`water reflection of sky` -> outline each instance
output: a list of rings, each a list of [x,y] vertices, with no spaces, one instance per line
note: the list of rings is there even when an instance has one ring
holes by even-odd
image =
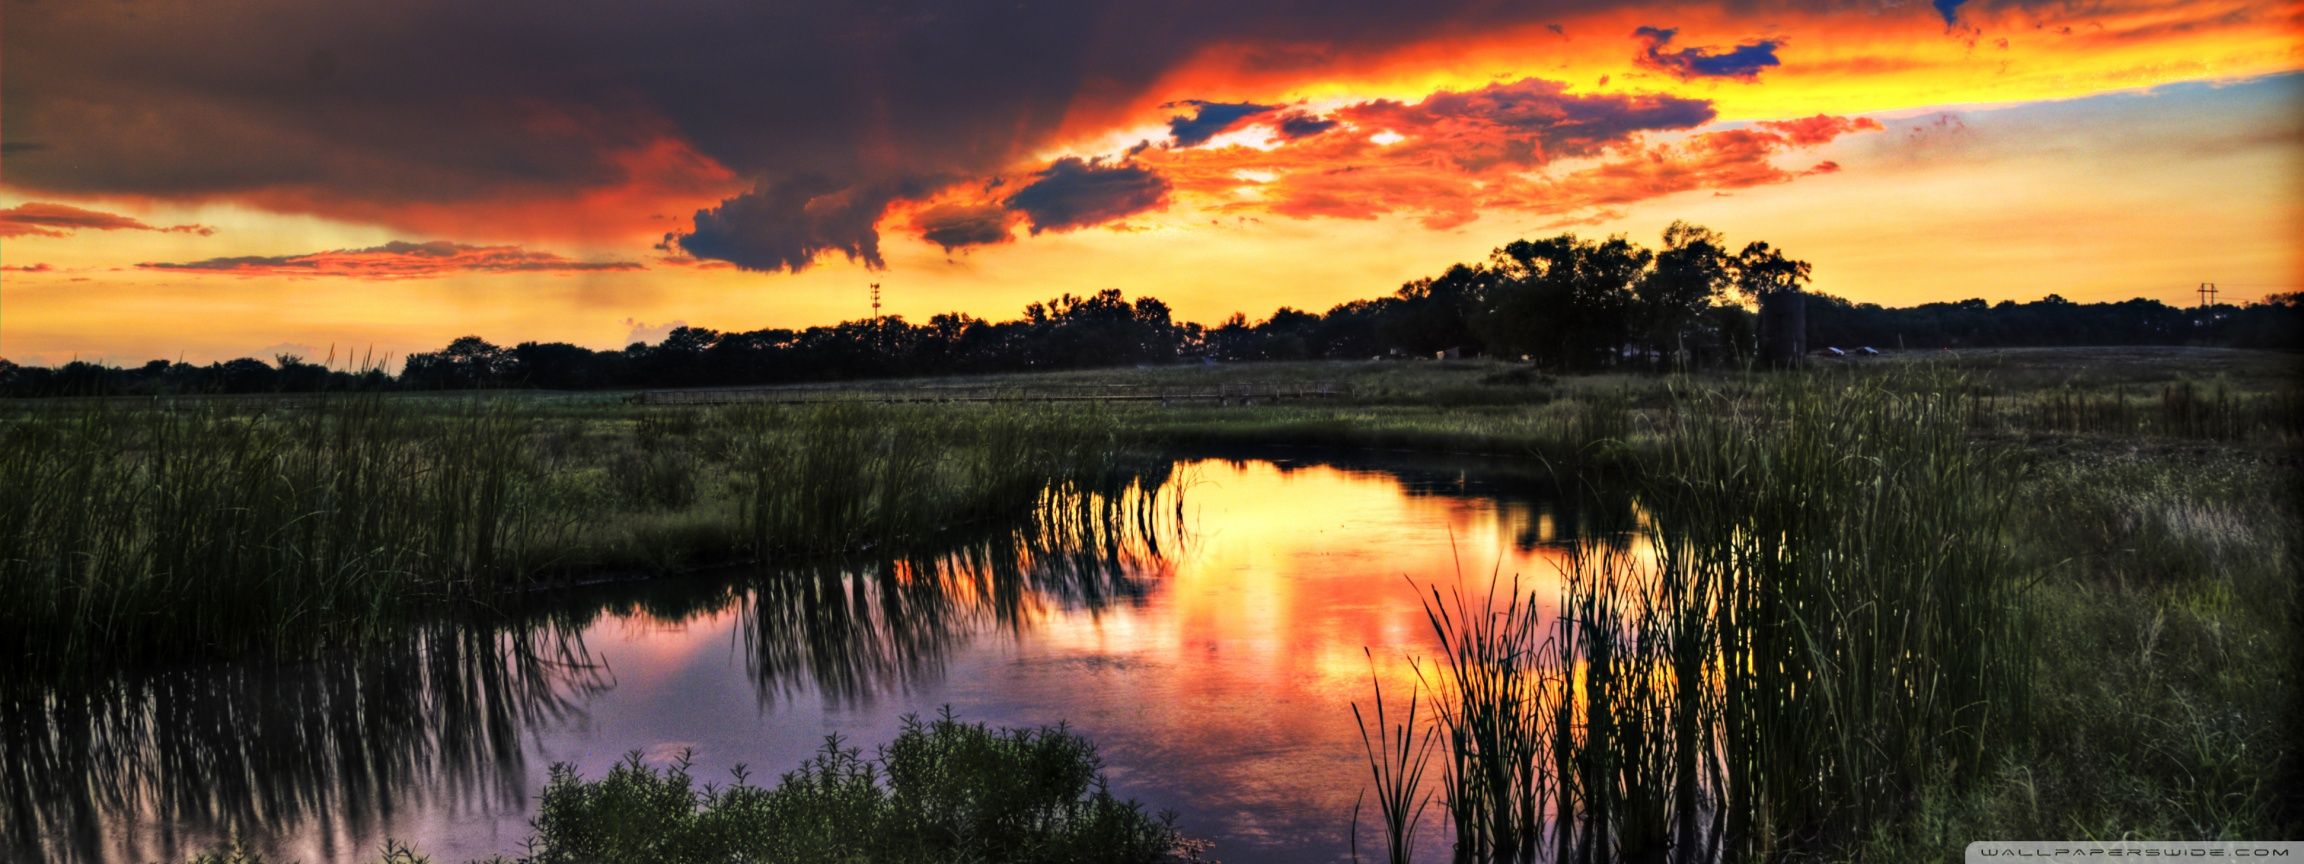
[[[623,586],[556,618],[601,670],[562,690],[574,711],[530,712],[514,753],[495,753],[460,771],[408,772],[407,787],[446,782],[536,790],[555,761],[596,777],[630,750],[660,761],[687,750],[701,779],[721,782],[738,763],[765,780],[799,763],[833,734],[865,747],[893,738],[903,713],[931,714],[947,704],[963,719],[1010,725],[1068,722],[1098,742],[1117,792],[1174,812],[1187,833],[1214,839],[1224,860],[1327,861],[1344,857],[1351,808],[1367,777],[1350,703],[1369,699],[1370,648],[1390,694],[1405,696],[1413,682],[1401,656],[1431,654],[1432,639],[1417,592],[1428,585],[1485,592],[1492,575],[1548,600],[1558,594],[1555,565],[1573,535],[1621,527],[1624,508],[1573,504],[1537,482],[1493,481],[1451,470],[1365,469],[1206,459],[1177,466],[1182,525],[1167,525],[1158,557],[1138,547],[1067,559],[1059,542],[1027,555],[994,554],[777,576],[731,585]],[[375,811],[366,818],[253,818],[287,830],[264,847],[291,858],[329,861],[396,836],[447,862],[519,851],[534,799],[500,794],[444,795],[421,788],[384,788],[355,797],[302,794],[315,808],[356,807]],[[206,841],[214,826],[181,806],[172,818],[110,819],[100,832],[113,860]],[[425,745],[419,763],[474,749]],[[1444,857],[1447,840],[1434,829],[1421,847]],[[253,784],[266,782],[264,765],[241,766]],[[317,784],[309,771],[277,782]]]

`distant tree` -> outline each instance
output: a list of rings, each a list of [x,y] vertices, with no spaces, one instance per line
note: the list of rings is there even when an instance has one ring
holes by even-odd
[[[1313,340],[1321,316],[1284,306],[1275,310],[1272,316],[1257,327],[1261,339],[1263,360],[1303,360],[1316,356]]]
[[[1384,331],[1393,345],[1413,354],[1424,354],[1454,348],[1477,348],[1483,344],[1471,323],[1488,300],[1492,287],[1498,280],[1498,274],[1489,268],[1458,264],[1452,266],[1438,278],[1415,280],[1404,285],[1394,294],[1398,302],[1389,308],[1390,316]]]
[[[331,382],[331,371],[324,366],[306,362],[301,356],[290,353],[282,353],[275,356],[277,367],[274,382],[275,389],[285,392],[314,392],[327,389]]]
[[[212,381],[224,393],[243,394],[269,392],[275,389],[276,373],[272,366],[253,358],[238,358],[216,365]]]
[[[1731,280],[1730,258],[1723,239],[1717,232],[1676,220],[1663,233],[1664,249],[1655,256],[1654,265],[1634,286],[1634,323],[1649,349],[1659,356],[1686,356],[1692,331],[1705,322],[1704,315],[1724,293]]]
[[[1514,241],[1491,255],[1491,269],[1499,274],[1478,327],[1491,351],[1508,355],[1527,354],[1547,364],[1581,368],[1616,363],[1631,334],[1632,289],[1655,255],[1619,235],[1597,242],[1582,241],[1570,233],[1547,239]]]
[[[614,386],[623,357],[612,352],[599,352],[569,343],[555,342],[547,343],[523,342],[509,349],[504,377],[507,383],[517,386],[547,389],[584,389]]]
[[[503,349],[477,336],[464,336],[456,339],[439,352],[410,354],[404,362],[402,380],[412,386],[424,389],[472,389],[498,386],[511,363]]]
[[[2293,351],[2304,350],[2304,293],[2286,293],[2269,296],[2261,302],[2240,307],[2222,323],[2223,337],[2228,343],[2242,347],[2265,348]]]
[[[1261,359],[1257,333],[1249,324],[1243,313],[1235,312],[1218,326],[1207,331],[1207,342],[1209,351],[1215,358],[1232,361]]]
[[[1754,242],[1744,247],[1735,259],[1734,279],[1737,289],[1748,298],[1759,300],[1775,294],[1799,290],[1810,279],[1811,265],[1807,262],[1790,259],[1764,242]]]

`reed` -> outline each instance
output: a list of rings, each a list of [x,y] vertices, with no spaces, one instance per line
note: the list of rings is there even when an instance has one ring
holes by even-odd
[[[1958,383],[1817,377],[1686,397],[1645,459],[1641,501],[1651,517],[1634,544],[1581,547],[1567,562],[1556,615],[1542,625],[1537,598],[1513,591],[1480,604],[1432,589],[1424,602],[1447,674],[1426,683],[1447,751],[1440,796],[1456,828],[1455,860],[1564,862],[1765,860],[1853,848],[1874,828],[1901,820],[1923,788],[1941,780],[1970,785],[2024,736],[2030,714],[2032,647],[2022,623],[2022,584],[2004,536],[2015,466],[1966,437],[1972,408]]]
[[[100,400],[24,406],[0,416],[0,564],[0,657],[9,660],[0,687],[184,658],[295,654],[376,638],[415,614],[447,604],[501,601],[560,575],[621,568],[657,571],[740,559],[797,558],[932,544],[954,528],[1037,517],[1050,486],[1086,488],[1137,469],[1121,460],[1110,420],[1099,413],[1023,408],[890,407],[849,403],[668,412],[481,398],[406,398],[366,394],[279,400]]]
[[[62,417],[13,416],[0,421],[0,484],[12,491],[0,505],[0,631],[18,672],[45,677],[88,664],[141,663],[164,657],[278,648],[329,633],[355,640],[370,636],[380,612],[413,597],[465,596],[516,585],[532,550],[548,546],[557,535],[533,494],[538,467],[523,449],[517,424],[497,408],[473,403],[421,418],[370,397],[326,401],[294,412],[195,404],[117,405],[99,402]]]
[[[1437,728],[1419,723],[1421,688],[1411,690],[1405,715],[1398,724],[1392,723],[1372,654],[1367,654],[1371,668],[1374,732],[1357,702],[1352,708],[1376,792],[1377,806],[1388,864],[1413,864],[1417,836],[1425,812],[1433,800],[1423,788],[1423,781],[1437,737]],[[1354,860],[1358,860],[1358,815],[1361,802],[1356,802],[1351,840]]]
[[[1560,732],[1563,678],[1558,666],[1547,666],[1536,603],[1523,601],[1516,580],[1500,594],[1493,578],[1486,596],[1475,601],[1456,589],[1443,596],[1437,588],[1429,589],[1423,606],[1442,653],[1436,676],[1419,681],[1433,695],[1434,721],[1447,751],[1442,761],[1440,799],[1452,818],[1457,861],[1524,862],[1534,860],[1542,842],[1542,817],[1566,776],[1557,771],[1548,772],[1544,757],[1552,737]]]

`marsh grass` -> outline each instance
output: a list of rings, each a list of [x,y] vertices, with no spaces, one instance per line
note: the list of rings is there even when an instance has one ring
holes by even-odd
[[[735,560],[790,559],[930,543],[957,527],[1039,517],[1043,490],[1127,476],[1109,420],[1094,412],[1002,407],[936,409],[835,403],[805,407],[659,411],[531,404],[479,398],[406,399],[369,394],[290,400],[97,400],[34,405],[0,417],[0,595],[0,649],[10,681],[45,681],[83,672],[202,657],[296,654],[376,638],[415,611],[463,601],[493,603],[564,575],[619,570],[659,572]]]
[[[1868,850],[1884,860],[1948,854],[1974,835],[2178,839],[2284,837],[2304,833],[2304,800],[2298,800],[2303,702],[2297,658],[2304,656],[2298,589],[2303,531],[2289,475],[2257,455],[2237,450],[2195,455],[2096,455],[2042,459],[2032,474],[2027,499],[2058,502],[2055,519],[2014,522],[2018,567],[2041,580],[2026,623],[2046,650],[2036,651],[2037,719],[2027,748],[1991,769],[1982,785],[1937,784],[1922,791],[1917,819],[1873,838]]]
[[[1372,707],[1367,714],[1355,702],[1352,710],[1376,792],[1376,810],[1384,846],[1384,860],[1390,864],[1411,864],[1415,859],[1416,838],[1432,799],[1423,782],[1440,729],[1420,722],[1421,688],[1412,689],[1404,715],[1398,724],[1392,722],[1372,654],[1363,649],[1371,665]],[[1366,800],[1365,794],[1355,804],[1350,842],[1353,858],[1358,861],[1359,815]]]
[[[2145,437],[2284,445],[2304,440],[2304,401],[2294,389],[2257,393],[2244,391],[2223,375],[2205,380],[2186,378],[2154,386],[2147,384],[2089,388],[2068,384],[1994,398],[1986,414],[1999,420],[1995,425],[2022,432],[2135,438]]]
[[[326,632],[354,640],[368,637],[379,612],[416,597],[467,596],[511,587],[567,529],[535,494],[540,465],[526,452],[517,420],[493,406],[472,403],[428,416],[411,415],[375,399],[344,399],[294,413],[250,412],[200,404],[131,407],[99,402],[61,417],[10,416],[0,426],[0,524],[0,627],[17,672],[45,676],[90,663],[141,663],[164,657],[284,647]]]
[[[1432,591],[1424,602],[1446,674],[1427,684],[1446,751],[1440,797],[1452,818],[1458,861],[1662,861],[1765,860],[1854,848],[1872,827],[1903,820],[1924,788],[1972,788],[2028,731],[2032,655],[2005,532],[2013,466],[1967,438],[1970,408],[1956,381],[1917,387],[1863,379],[1795,379],[1738,393],[1691,395],[1665,428],[1642,485],[1649,526],[1632,546],[1587,546],[1569,558],[1556,614],[1545,627],[1538,598],[1513,590],[1480,602]]]
[[[1516,580],[1507,590],[1500,609],[1493,580],[1488,595],[1474,600],[1458,589],[1444,595],[1433,587],[1424,601],[1427,619],[1442,650],[1435,677],[1419,682],[1431,694],[1438,739],[1444,743],[1439,798],[1451,817],[1458,860],[1519,862],[1533,860],[1542,843],[1542,816],[1561,776],[1548,770],[1546,749],[1561,720],[1560,679],[1547,664],[1547,646],[1539,642],[1541,621],[1535,603],[1521,603]]]

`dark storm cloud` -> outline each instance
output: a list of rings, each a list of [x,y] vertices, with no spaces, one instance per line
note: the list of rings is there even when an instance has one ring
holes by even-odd
[[[1188,100],[1163,107],[1191,107],[1193,114],[1172,117],[1168,124],[1175,144],[1182,147],[1196,146],[1233,127],[1246,119],[1276,110],[1277,106],[1248,103],[1226,103],[1197,100]]]
[[[1781,65],[1775,54],[1781,43],[1770,39],[1741,44],[1726,50],[1694,47],[1668,52],[1664,50],[1677,34],[1676,29],[1640,27],[1632,35],[1645,43],[1643,54],[1637,59],[1641,65],[1664,71],[1683,79],[1710,77],[1755,80],[1762,69]]]
[[[859,184],[845,185],[816,176],[776,182],[764,182],[752,191],[693,214],[693,230],[668,236],[666,240],[694,257],[727,261],[745,269],[803,271],[825,252],[839,252],[874,269],[883,267],[875,224],[887,205],[899,197],[918,193],[922,187],[910,180],[874,185]]]
[[[1965,4],[1966,0],[1932,0],[1932,6],[1940,14],[1948,28],[1957,23],[1958,11],[1961,6]]]
[[[1007,207],[1022,212],[1031,222],[1031,233],[1072,230],[1113,221],[1165,204],[1171,183],[1149,169],[1134,165],[1110,165],[1070,157],[1059,160],[1037,175],[1035,180],[1004,201]]]
[[[1339,125],[1339,121],[1302,112],[1291,112],[1282,116],[1278,124],[1278,130],[1283,138],[1293,140],[1315,136],[1328,131]]]
[[[1254,4],[1200,0],[1155,5],[1108,0],[987,4],[967,0],[809,1],[677,5],[617,0],[571,5],[543,0],[312,3],[305,0],[149,0],[137,3],[11,3],[1,40],[8,63],[4,97],[11,140],[47,146],[8,149],[8,184],[28,192],[189,200],[220,198],[392,224],[447,207],[536,200],[642,182],[668,140],[733,173],[746,193],[700,213],[678,245],[749,267],[790,269],[831,251],[870,261],[879,253],[864,211],[915,178],[976,178],[1005,169],[1064,129],[1121,120],[1162,77],[1219,44],[1323,59],[1543,20],[1556,12],[1539,3],[1286,0]],[[656,202],[635,205],[635,225],[669,201],[694,202],[697,184],[672,184]]]
[[[913,221],[924,239],[937,244],[947,251],[962,247],[1003,243],[1012,240],[1013,212],[998,204],[982,205],[949,204],[931,208],[917,215]]]

